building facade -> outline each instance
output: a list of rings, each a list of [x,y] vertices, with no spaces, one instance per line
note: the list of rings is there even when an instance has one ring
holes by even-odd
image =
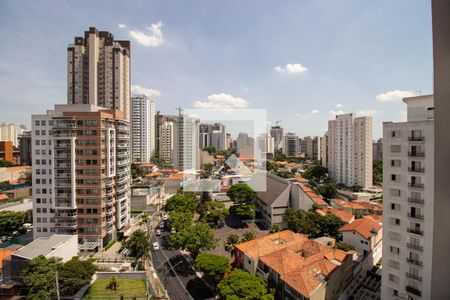
[[[32,150],[31,137],[31,131],[24,131],[19,137],[19,145],[20,159],[21,165],[31,165],[32,163],[31,154]]]
[[[284,132],[284,129],[280,126],[276,125],[278,126],[272,126],[270,130],[270,134],[274,139],[274,141],[275,149],[278,150],[282,148]]]
[[[379,140],[373,142],[373,160],[382,160],[383,158],[383,145],[382,138],[377,139]]]
[[[327,167],[331,178],[340,183],[350,186],[372,187],[372,118],[367,116],[365,117],[354,117],[354,113],[346,113],[348,114],[337,115],[335,120],[328,121],[328,140]]]
[[[159,125],[159,141],[158,143],[159,147],[158,152],[160,161],[166,164],[170,164],[173,163],[174,145],[174,122],[166,121]]]
[[[132,137],[132,158],[134,162],[143,163],[149,163],[155,153],[155,138],[156,134],[155,113],[155,103],[146,96],[144,95],[141,95],[132,97],[132,117],[131,121]]]
[[[383,224],[385,235],[383,248],[382,299],[393,299],[397,298],[412,299],[432,299],[431,295],[432,261],[433,243],[434,191],[435,186],[434,175],[434,109],[433,96],[420,96],[403,99],[407,106],[407,121],[398,123],[388,122],[383,123],[383,184],[384,220]]]
[[[69,45],[67,51],[67,104],[89,104],[111,109],[119,110],[123,112],[126,120],[130,120],[130,98],[131,94],[130,75],[130,41],[116,41],[111,33],[104,31],[99,31],[94,27],[90,27],[89,31],[85,31],[84,37],[75,37],[74,43]]]
[[[199,119],[191,117],[187,115],[181,114],[178,119],[174,127],[174,150],[173,157],[174,167],[181,171],[190,170],[198,170],[200,167],[199,150]]]
[[[33,175],[33,238],[49,236],[53,234],[78,234],[79,243],[89,246],[86,250],[101,249],[112,240],[116,238],[117,232],[123,229],[129,222],[130,190],[131,173],[130,166],[130,131],[129,124],[122,112],[115,110],[108,110],[88,104],[79,104],[75,105],[57,105],[45,115],[32,115]]]
[[[9,123],[1,123],[0,126],[0,141],[11,141],[13,145],[13,146],[17,147],[18,145],[18,130],[15,124]]]
[[[217,150],[225,150],[228,148],[227,143],[227,135],[225,125],[217,123],[212,124],[200,124],[199,128],[200,132],[199,134],[200,144],[200,150],[208,147],[213,147]]]
[[[287,157],[298,157],[299,155],[300,150],[299,143],[299,137],[294,133],[287,133],[283,138],[283,144],[282,151],[286,156]]]

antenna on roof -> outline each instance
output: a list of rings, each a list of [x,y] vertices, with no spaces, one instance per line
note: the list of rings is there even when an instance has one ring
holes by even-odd
[[[175,110],[178,110],[180,116],[181,116],[183,111],[184,111],[181,107],[180,105],[177,109],[176,107]]]
[[[281,121],[282,120],[277,120],[276,122],[275,120],[276,126],[278,126],[278,125]]]

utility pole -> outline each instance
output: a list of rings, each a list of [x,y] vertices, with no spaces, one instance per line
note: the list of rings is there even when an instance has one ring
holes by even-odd
[[[59,271],[55,270],[55,276],[56,284],[56,288],[57,300],[60,300],[59,282],[58,279],[58,272]]]

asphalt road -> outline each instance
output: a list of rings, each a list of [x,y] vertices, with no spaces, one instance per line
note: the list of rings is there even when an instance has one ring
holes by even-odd
[[[152,250],[152,257],[153,265],[162,283],[165,287],[171,300],[185,300],[193,299],[198,300],[215,299],[214,295],[212,292],[202,279],[197,276],[191,265],[189,256],[188,258],[184,257],[180,251],[170,249],[170,245],[169,238],[170,234],[167,229],[162,231],[162,235],[157,237],[152,231],[151,242],[159,241],[160,249],[155,251]]]

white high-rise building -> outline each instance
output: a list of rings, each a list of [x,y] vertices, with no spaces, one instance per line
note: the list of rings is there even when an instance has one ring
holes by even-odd
[[[13,146],[18,147],[18,135],[19,135],[17,126],[15,124],[9,123],[1,123],[0,126],[0,141],[10,141],[12,142]]]
[[[384,209],[383,216],[384,220],[383,224],[385,235],[383,242],[382,299],[432,299],[431,293],[433,240],[434,230],[447,230],[443,228],[433,228],[435,183],[434,178],[434,107],[433,96],[408,97],[403,100],[407,105],[407,121],[398,123],[388,122],[383,123],[383,197]]]
[[[174,147],[173,160],[175,168],[181,171],[190,170],[198,170],[200,167],[200,161],[199,156],[200,152],[199,143],[199,119],[191,117],[187,115],[181,114],[174,126]]]
[[[200,148],[203,149],[209,147],[213,147],[217,150],[226,150],[228,147],[226,140],[227,133],[226,132],[226,128],[223,124],[217,123],[212,124],[200,124],[199,128],[200,134]]]
[[[158,142],[159,147],[158,151],[159,155],[159,159],[163,162],[169,164],[173,162],[174,142],[174,123],[170,121],[165,121],[159,125],[159,144]]]
[[[130,75],[130,41],[116,41],[111,33],[104,31],[99,31],[94,27],[90,27],[89,31],[85,31],[84,37],[75,37],[74,44],[69,45],[67,51],[67,71],[67,98],[67,104],[90,104],[111,109],[116,109],[124,112],[126,119],[130,121],[130,98],[131,94]]]
[[[327,166],[330,177],[338,183],[344,184],[348,186],[355,186],[368,187],[372,186],[372,117],[368,116],[358,117],[354,117],[353,113],[337,115],[335,119],[328,122],[328,141]]]
[[[144,95],[140,95],[132,97],[132,118],[131,122],[132,132],[132,157],[134,162],[145,163],[149,163],[155,152],[155,137],[156,133],[155,124],[155,103],[146,96]]]
[[[282,151],[286,156],[287,157],[298,157],[299,155],[300,150],[299,145],[299,137],[294,133],[287,133],[283,138],[283,144]]]
[[[269,134],[262,134],[258,136],[257,141],[257,146],[261,153],[265,155],[268,154],[270,155],[271,154],[273,155],[275,150],[274,145],[274,138],[270,136],[270,132]]]

